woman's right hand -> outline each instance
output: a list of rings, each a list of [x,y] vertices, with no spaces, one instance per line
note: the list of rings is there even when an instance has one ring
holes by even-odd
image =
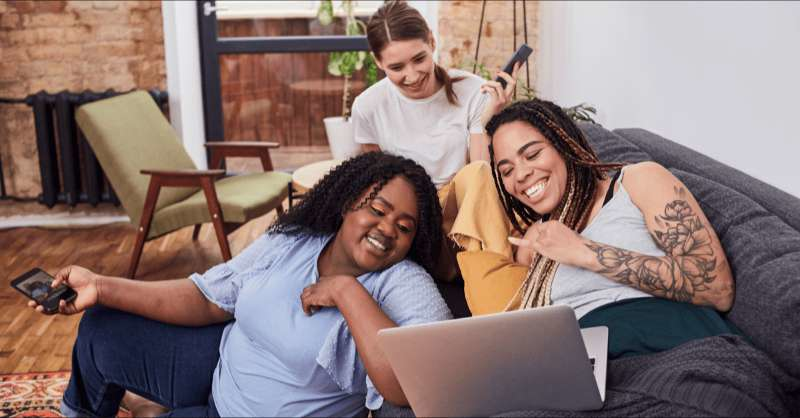
[[[513,101],[513,96],[516,85],[517,74],[522,64],[518,62],[513,66],[512,74],[508,74],[500,70],[495,73],[495,77],[500,77],[506,81],[505,87],[499,82],[493,79],[486,82],[481,86],[480,90],[482,93],[489,94],[490,98],[481,117],[481,123],[485,126],[493,116],[499,113]]]
[[[526,243],[537,236],[538,236],[535,228],[531,228],[529,227],[521,238],[517,236],[509,236],[508,238],[510,243],[515,246],[515,263],[530,266],[536,253],[537,252]]]
[[[98,282],[98,275],[87,269],[76,265],[72,265],[61,269],[55,276],[52,286],[57,287],[63,283],[75,291],[78,295],[70,302],[61,300],[59,304],[59,312],[66,315],[70,315],[82,312],[86,309],[97,304],[99,299]],[[44,312],[44,308],[33,300],[27,304],[40,312]]]

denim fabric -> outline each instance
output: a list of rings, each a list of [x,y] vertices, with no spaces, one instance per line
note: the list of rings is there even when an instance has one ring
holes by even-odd
[[[102,307],[95,307],[86,311],[80,323],[78,337],[73,348],[72,373],[62,401],[62,412],[69,415],[112,417],[116,415],[125,389],[172,409],[168,416],[217,416],[217,411],[210,399],[212,376],[218,361],[220,340],[225,324],[202,327],[183,327],[165,324],[134,315]]]

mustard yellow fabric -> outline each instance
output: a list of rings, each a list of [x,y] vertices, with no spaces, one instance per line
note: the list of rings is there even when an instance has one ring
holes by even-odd
[[[525,278],[528,267],[519,265],[513,263],[513,249],[507,239],[512,228],[504,210],[495,186],[489,163],[481,160],[469,164],[459,171],[450,183],[439,190],[439,197],[443,210],[443,227],[446,235],[464,250],[456,255],[462,277],[465,283],[465,296],[472,315],[479,315],[503,311],[514,296]]]
[[[458,263],[465,282],[465,298],[472,315],[481,315],[500,312],[504,311],[511,300],[517,297],[518,290],[526,278],[528,267],[513,263],[511,258],[489,251],[465,251],[457,254]]]

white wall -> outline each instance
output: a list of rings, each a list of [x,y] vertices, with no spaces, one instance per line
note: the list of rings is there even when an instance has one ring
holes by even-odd
[[[716,2],[700,3],[676,2],[542,2],[538,66],[539,76],[537,88],[541,96],[565,105],[588,102],[597,106],[601,123],[608,128],[641,127],[683,144],[800,197],[800,176],[796,168],[800,155],[800,2]]]
[[[186,1],[162,1],[162,9],[167,80],[171,123],[197,167],[204,170],[207,166],[206,155],[204,144],[205,141],[198,29],[196,11],[194,2]]]

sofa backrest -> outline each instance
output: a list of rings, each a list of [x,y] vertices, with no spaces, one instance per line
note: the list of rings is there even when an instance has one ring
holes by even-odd
[[[610,132],[597,125],[584,124],[580,126],[603,161],[637,162],[651,160],[664,165],[683,182],[696,198],[720,239],[733,273],[736,285],[735,303],[726,317],[743,330],[756,346],[768,353],[779,365],[795,376],[800,377],[800,200],[741,172],[683,146],[641,129],[627,129]]]
[[[621,136],[663,165],[669,167],[700,175],[715,182],[726,186],[743,194],[783,221],[794,229],[800,232],[800,199],[788,193],[689,148],[645,130],[633,128],[629,129],[618,129],[613,132]]]

